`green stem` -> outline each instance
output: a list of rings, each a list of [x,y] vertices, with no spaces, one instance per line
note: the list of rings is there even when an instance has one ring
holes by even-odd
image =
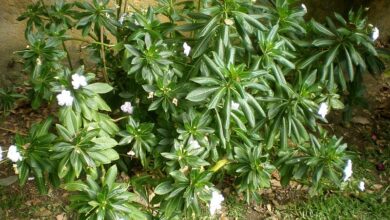
[[[128,116],[124,116],[116,119],[113,119],[114,122],[117,122],[124,119],[128,118]]]
[[[67,38],[63,40],[66,41],[71,40],[84,42],[90,44],[96,44],[105,46],[109,47],[113,47],[116,45],[107,44],[96,41],[97,42],[92,42],[82,38],[72,37],[71,38]]]
[[[70,55],[68,50],[65,44],[64,40],[62,40],[62,45],[65,52],[66,52],[67,58],[69,65],[70,69],[73,70],[73,68]]]
[[[98,38],[94,36],[90,33],[87,35],[93,39],[93,40],[98,41]]]

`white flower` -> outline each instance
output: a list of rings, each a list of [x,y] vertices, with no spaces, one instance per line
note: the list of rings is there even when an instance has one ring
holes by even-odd
[[[172,102],[176,107],[178,104],[178,100],[179,99],[173,98]]]
[[[78,88],[83,87],[87,85],[87,81],[85,76],[77,74],[73,74],[72,77],[72,82],[71,82],[73,86],[74,89],[80,89]]]
[[[0,147],[0,162],[3,158],[2,152],[3,153],[1,146]]]
[[[231,101],[231,109],[234,110],[238,110],[240,106],[240,104],[233,101]]]
[[[364,191],[365,189],[365,183],[362,181],[360,181],[358,187],[360,191]]]
[[[58,104],[61,106],[71,106],[73,102],[73,98],[74,99],[71,95],[70,91],[64,90],[62,90],[61,93],[56,96],[57,98]]]
[[[318,114],[322,116],[321,117],[325,119],[325,116],[328,114],[329,110],[327,103],[323,102],[325,103],[321,103],[318,111]]]
[[[210,214],[213,215],[217,212],[215,211],[222,209],[221,204],[224,199],[224,198],[219,192],[215,191],[213,191],[212,194],[212,198],[211,198],[209,206]]]
[[[186,56],[189,56],[191,49],[191,48],[185,41],[183,45],[184,53]]]
[[[353,171],[352,170],[352,162],[353,161],[349,160],[348,159],[347,164],[343,171],[344,176],[343,180],[344,182],[348,180],[352,175]]]
[[[375,41],[378,39],[379,35],[379,29],[376,27],[374,27],[371,35],[372,40]]]
[[[191,137],[191,140],[189,142],[189,146],[194,149],[199,149],[201,147],[198,141],[197,140],[193,140]]]
[[[135,152],[133,150],[129,150],[131,151],[127,152],[127,155],[131,156],[135,156]]]
[[[118,18],[118,22],[122,25],[124,21],[125,17],[126,19],[127,13],[123,13],[119,19]]]
[[[22,159],[22,157],[20,153],[15,145],[11,145],[8,150],[7,157],[13,162],[21,161]]]
[[[307,8],[305,4],[301,4],[301,7],[306,14],[307,12]]]
[[[146,98],[151,99],[154,97],[154,92],[149,92],[148,95],[149,96]]]
[[[131,102],[126,102],[120,107],[122,111],[126,113],[131,114],[133,113],[133,105],[132,107]]]

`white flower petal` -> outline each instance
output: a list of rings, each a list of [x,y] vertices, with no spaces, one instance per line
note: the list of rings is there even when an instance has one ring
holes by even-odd
[[[221,204],[224,199],[224,197],[219,192],[215,191],[212,192],[212,197],[210,201],[209,208],[210,214],[213,215],[219,210],[222,208]]]
[[[127,154],[130,156],[135,156],[135,152],[132,150],[130,150]]]
[[[360,191],[364,191],[365,189],[365,183],[362,181],[360,181],[358,187]]]
[[[178,104],[178,99],[177,98],[173,98],[172,102],[176,107]]]
[[[11,145],[8,150],[7,157],[8,158],[13,162],[21,161],[22,159],[22,157],[20,153],[15,145]]]
[[[305,13],[307,13],[307,8],[305,4],[301,4],[301,6]]]
[[[184,53],[186,56],[189,56],[191,49],[191,48],[185,41],[183,45]]]
[[[61,106],[71,106],[73,102],[73,98],[74,99],[71,95],[70,91],[64,90],[62,90],[61,93],[56,96],[58,103]]]
[[[371,37],[373,41],[376,41],[379,37],[379,29],[376,27],[374,27],[372,33]]]
[[[73,74],[72,77],[72,82],[71,82],[73,86],[74,89],[80,89],[78,88],[83,87],[87,85],[87,81],[85,76],[77,74]]]
[[[326,115],[328,114],[329,110],[327,103],[323,102],[322,104],[321,102],[318,112],[318,114],[322,116],[321,117],[325,119]]]
[[[151,99],[154,97],[154,92],[149,92],[148,95],[149,96],[146,98]]]
[[[352,175],[353,171],[352,170],[352,162],[353,161],[349,160],[348,159],[347,164],[343,171],[344,176],[343,180],[344,182],[349,180],[349,179]]]
[[[238,110],[240,106],[240,104],[233,101],[231,101],[231,109],[234,110]]]
[[[123,112],[125,113],[132,114],[133,112],[133,105],[132,107],[131,102],[126,102],[120,107]]]

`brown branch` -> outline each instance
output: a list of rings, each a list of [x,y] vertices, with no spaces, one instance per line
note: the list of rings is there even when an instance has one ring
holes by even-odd
[[[106,62],[105,56],[104,39],[104,28],[105,27],[101,26],[100,31],[101,50],[101,55],[103,63],[103,74],[104,80],[107,82],[105,83],[109,83],[109,81],[107,73]]]
[[[23,132],[9,129],[1,127],[0,126],[0,130],[6,131],[14,134],[20,134],[26,136],[27,134]]]

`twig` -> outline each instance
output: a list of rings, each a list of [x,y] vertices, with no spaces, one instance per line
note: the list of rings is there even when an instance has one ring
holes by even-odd
[[[103,43],[104,43],[104,28],[102,25],[100,28],[100,34],[101,50],[101,55],[103,63],[103,76],[107,84],[109,81],[107,73],[106,62],[105,55],[105,51]]]
[[[26,136],[27,134],[23,132],[19,131],[17,131],[5,128],[1,127],[0,126],[0,130],[6,131],[14,134],[20,134]]]
[[[123,119],[129,118],[127,117],[129,116],[125,116],[115,119],[112,120],[115,122],[117,122]]]
[[[99,42],[100,41],[92,42],[91,41],[81,38],[74,37],[70,37],[65,39],[63,40],[65,41],[67,41],[71,40],[84,42],[90,44],[95,44],[102,45],[108,47],[113,47],[116,45],[107,44]]]
[[[124,10],[123,10],[125,14],[127,12],[127,8],[128,0],[125,0],[124,6]]]

